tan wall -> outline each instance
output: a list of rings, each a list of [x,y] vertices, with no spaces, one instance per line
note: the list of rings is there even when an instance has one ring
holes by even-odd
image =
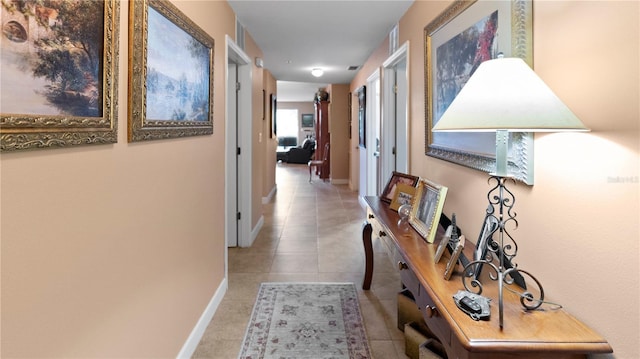
[[[613,347],[617,358],[635,358],[638,354],[640,305],[639,270],[639,120],[639,2],[621,2],[535,1],[534,6],[534,69],[592,131],[586,134],[541,134],[535,136],[535,186],[519,184],[511,187],[517,199],[515,210],[520,225],[513,233],[519,245],[518,266],[532,273],[542,282],[548,299],[562,304],[566,309],[607,338]],[[400,21],[400,44],[410,40],[410,167],[413,174],[429,178],[449,188],[444,210],[447,215],[455,212],[461,228],[477,236],[486,206],[487,174],[426,156],[424,152],[424,27],[447,6],[447,2],[417,1]],[[383,63],[379,56],[372,56],[351,86],[352,91],[364,83],[372,68]],[[378,51],[388,48],[384,43]],[[628,182],[615,182],[619,178]]]
[[[249,33],[245,31],[245,46],[244,51],[252,61],[252,141],[252,186],[251,199],[252,203],[251,224],[252,231],[256,231],[263,212],[262,207],[262,200],[264,188],[267,184],[265,175],[267,162],[266,164],[265,151],[268,142],[264,139],[263,128],[263,121],[262,108],[263,104],[262,95],[262,90],[266,88],[264,82],[266,69],[256,67],[254,58],[263,56],[262,52],[259,48]],[[268,95],[266,95],[266,101],[268,101]]]
[[[359,188],[359,179],[361,174],[359,170],[360,152],[366,150],[359,147],[358,126],[358,98],[357,89],[366,84],[366,80],[376,71],[378,71],[381,65],[389,56],[388,49],[388,38],[385,38],[378,48],[374,51],[367,61],[363,65],[361,69],[356,75],[350,85],[350,91],[352,94],[352,108],[351,110],[352,122],[351,126],[352,136],[350,140],[350,147],[352,150],[350,153],[350,171],[351,176],[349,185],[350,189],[357,191]]]
[[[224,96],[225,34],[235,34],[234,14],[226,2],[176,1],[176,6],[215,39],[214,135],[127,144],[127,65],[128,1],[120,2],[118,96],[118,144],[14,153],[3,153],[0,157],[1,171],[1,223],[2,357],[115,357],[175,357],[223,279],[224,273],[224,173],[220,170],[225,160],[225,100]]]
[[[349,153],[350,141],[348,135],[349,132],[348,113],[349,84],[331,84],[327,90],[330,94],[329,115],[329,127],[331,148],[330,153],[331,157],[330,162],[330,174],[332,183],[347,183],[349,176]]]

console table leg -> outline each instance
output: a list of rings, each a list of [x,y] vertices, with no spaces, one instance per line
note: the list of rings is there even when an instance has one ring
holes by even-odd
[[[365,255],[365,272],[362,287],[363,290],[369,290],[371,285],[372,278],[373,272],[373,258],[372,235],[372,225],[366,221],[363,226],[362,234],[362,238],[364,247]]]

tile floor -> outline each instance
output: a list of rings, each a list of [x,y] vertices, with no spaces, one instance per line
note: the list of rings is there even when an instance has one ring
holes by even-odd
[[[380,243],[374,240],[374,273],[371,291],[362,291],[361,286],[364,270],[364,255],[361,236],[361,227],[365,217],[365,211],[359,203],[356,192],[350,191],[347,185],[332,185],[319,179],[314,174],[313,183],[308,183],[308,169],[306,165],[279,163],[276,170],[277,192],[272,201],[264,205],[264,225],[251,248],[229,248],[229,288],[192,358],[211,358],[232,359],[237,358],[260,282],[272,281],[337,282],[354,282],[357,288],[362,312],[373,357],[379,359],[405,359],[403,333],[397,329],[397,292],[401,289],[399,275],[392,265]]]

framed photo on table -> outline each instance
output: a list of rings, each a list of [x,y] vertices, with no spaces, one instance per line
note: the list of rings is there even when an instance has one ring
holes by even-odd
[[[381,201],[388,203],[391,203],[394,198],[397,187],[400,184],[405,184],[409,186],[415,187],[418,183],[419,177],[399,172],[393,171],[389,180],[382,193],[380,197]]]
[[[450,258],[448,262],[443,276],[445,280],[449,280],[459,260],[465,244],[465,236],[461,235],[452,252]]]
[[[413,198],[411,213],[409,217],[409,222],[416,231],[429,243],[433,243],[434,241],[445,200],[448,188],[426,179],[420,178],[417,187],[416,192]]]
[[[425,90],[426,98],[425,151],[427,155],[486,172],[495,171],[495,133],[432,132],[432,129],[478,66],[484,61],[497,57],[498,53],[503,53],[505,57],[520,57],[531,66],[533,62],[532,23],[532,0],[493,1],[457,0],[426,26],[424,31],[425,45]],[[508,171],[514,178],[527,184],[533,184],[533,137],[531,133],[515,133],[510,133],[508,161]]]
[[[129,69],[130,82],[129,89],[129,142],[213,134],[214,39],[192,21],[168,0],[138,0],[130,2],[129,29],[130,33],[129,52],[130,56]]]
[[[399,207],[406,204],[411,204],[414,195],[416,190],[415,186],[402,183],[398,183],[397,187],[395,191],[393,199],[390,205],[390,209],[398,211]]]
[[[117,143],[117,126],[119,11],[120,0],[98,1],[45,2],[37,1],[2,1],[3,30],[0,93],[0,150],[4,152],[24,150],[58,148],[80,145]],[[14,7],[11,11],[4,6]]]

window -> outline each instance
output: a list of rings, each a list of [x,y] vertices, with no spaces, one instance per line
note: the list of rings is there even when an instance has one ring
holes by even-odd
[[[298,110],[294,109],[277,109],[276,112],[277,130],[278,128],[277,137],[293,137],[297,139],[299,131],[298,126]]]

